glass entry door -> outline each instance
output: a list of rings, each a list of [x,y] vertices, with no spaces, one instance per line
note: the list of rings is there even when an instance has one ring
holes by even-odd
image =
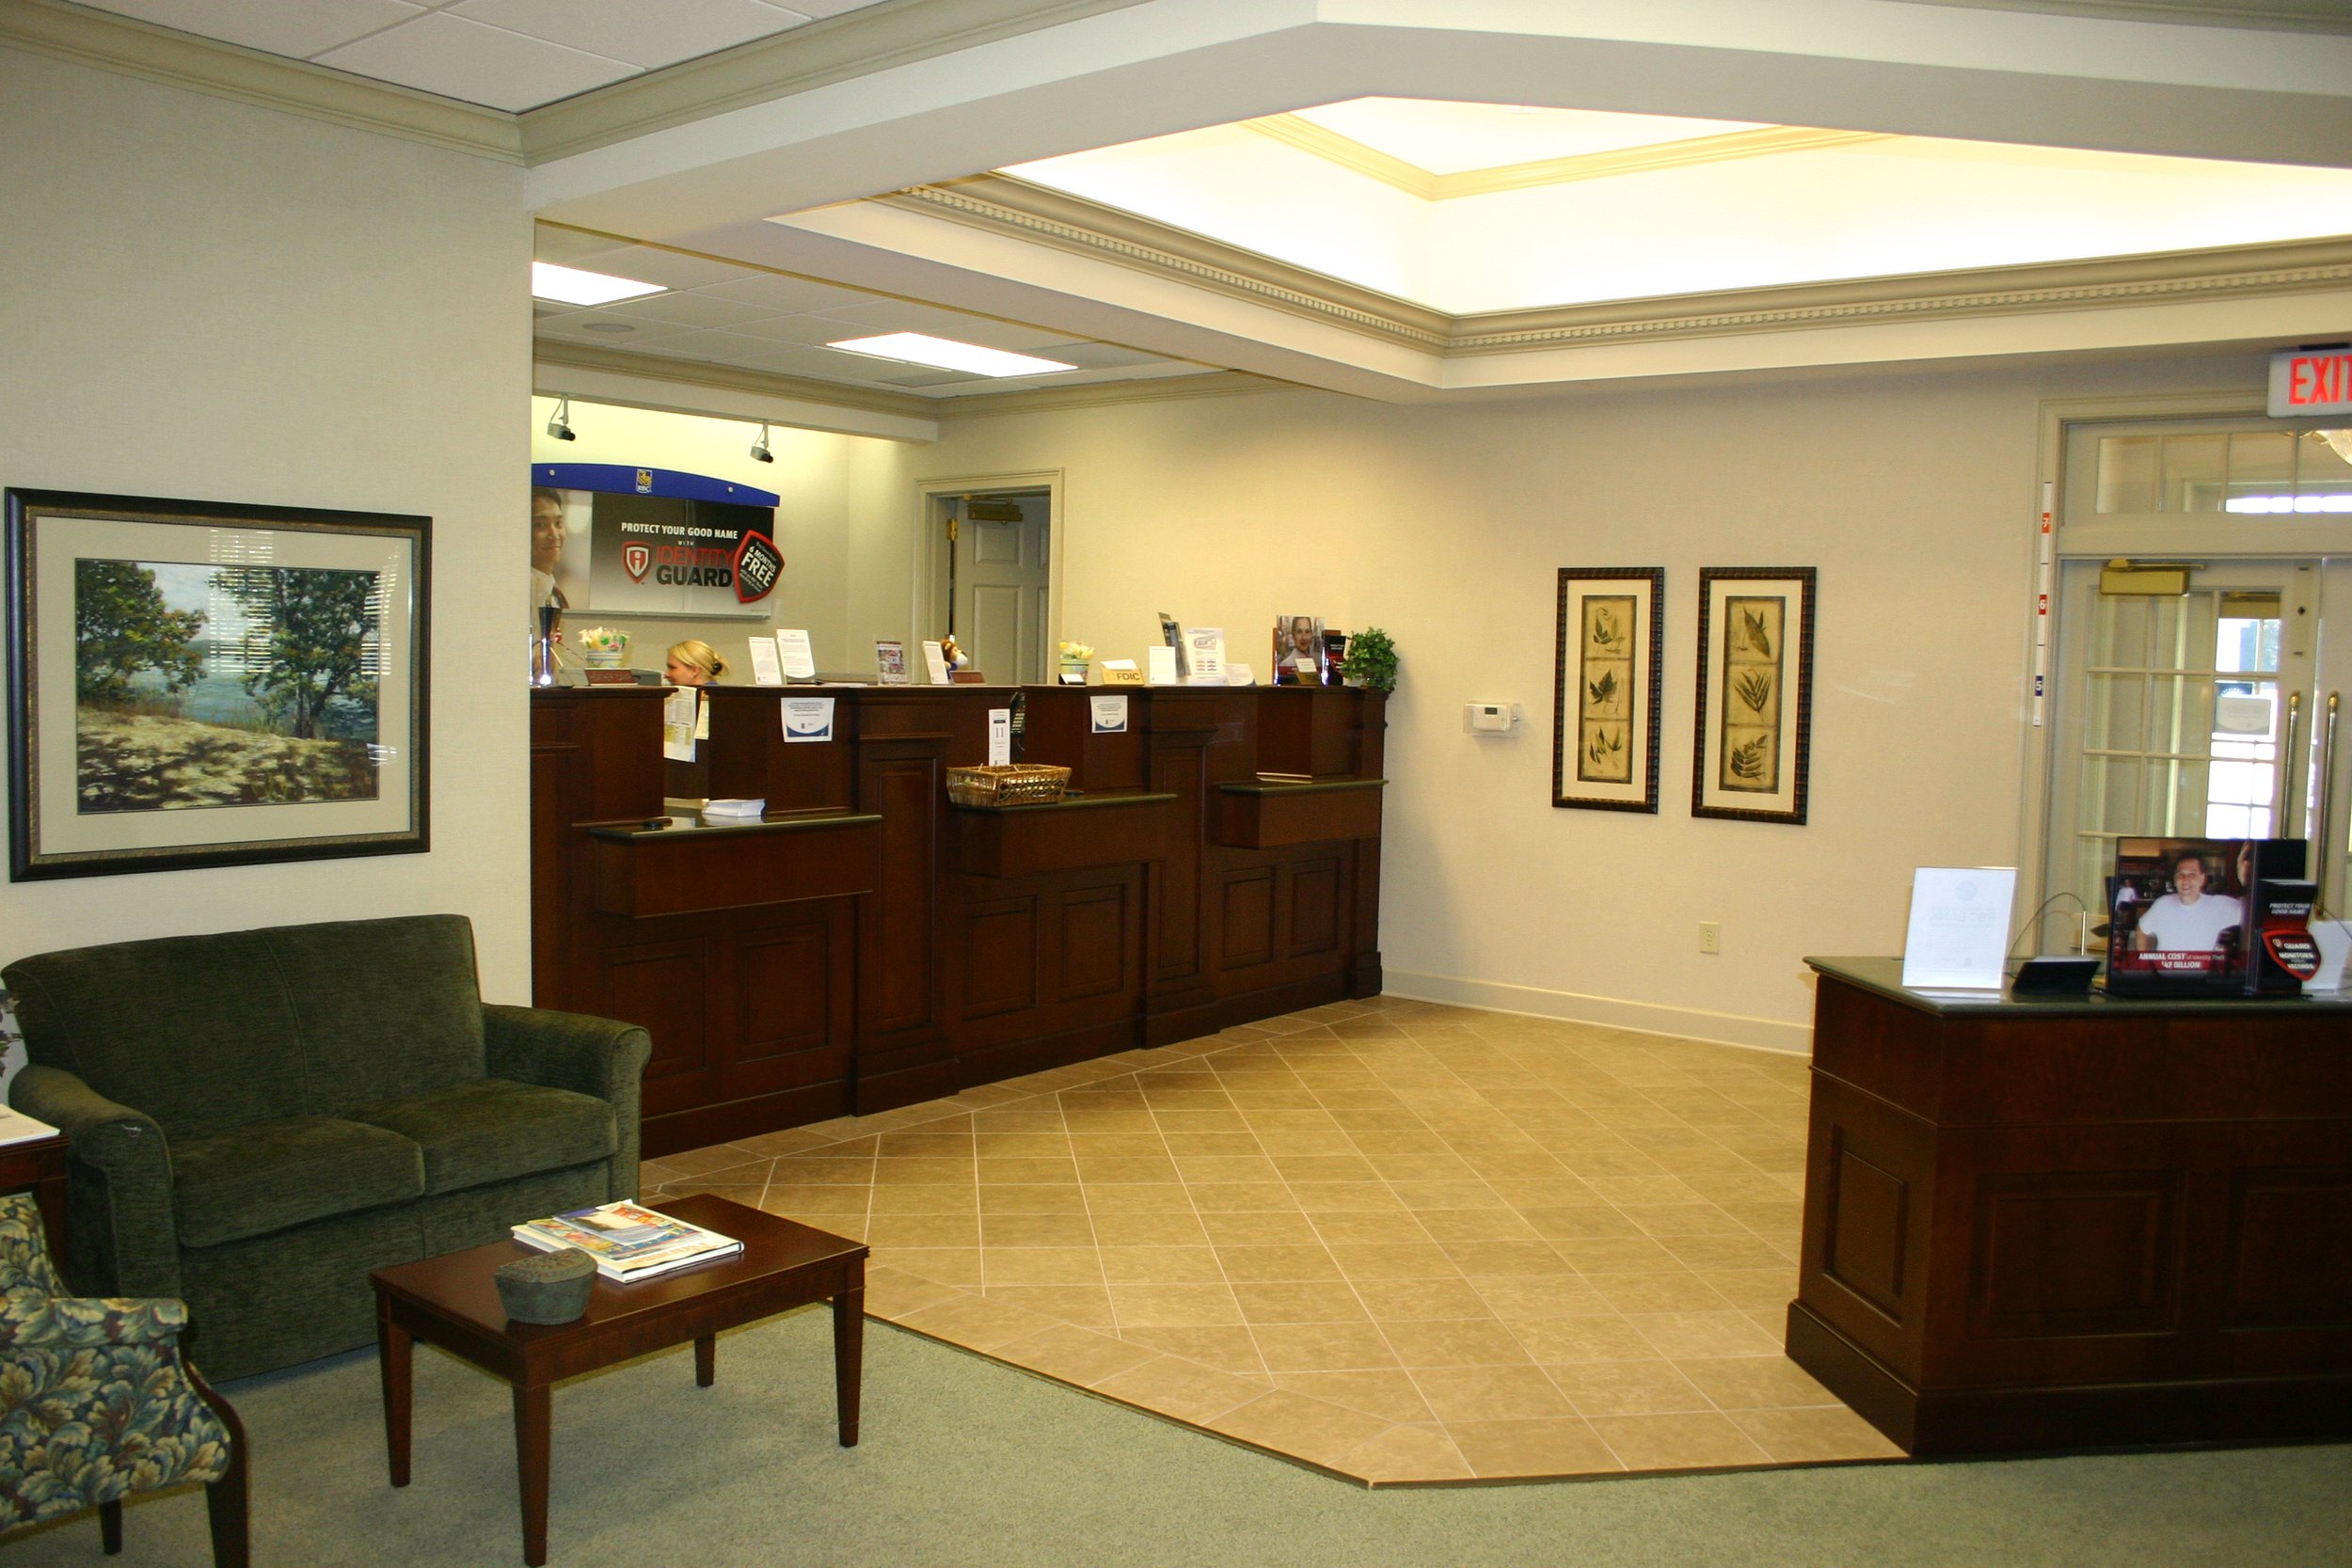
[[[2311,864],[2329,913],[2344,911],[2352,714],[2338,721],[2344,697],[2352,697],[2352,561],[2313,558],[2219,562],[2192,568],[2185,594],[2103,593],[2101,562],[2069,562],[2060,576],[2059,678],[2047,888],[2074,892],[2099,925],[2106,876],[2120,837],[2306,837],[2315,841]],[[2070,920],[2056,915],[2045,927],[2052,944]],[[2330,639],[2324,613],[2332,608],[2338,626]]]

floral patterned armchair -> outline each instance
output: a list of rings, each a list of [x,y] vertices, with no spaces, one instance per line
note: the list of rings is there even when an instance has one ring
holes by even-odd
[[[121,1550],[121,1504],[127,1495],[205,1481],[215,1568],[244,1568],[248,1560],[245,1438],[235,1413],[183,1362],[177,1344],[187,1316],[185,1304],[171,1299],[77,1298],[66,1296],[46,1251],[39,1209],[27,1195],[0,1195],[0,1531],[98,1508],[104,1551]]]

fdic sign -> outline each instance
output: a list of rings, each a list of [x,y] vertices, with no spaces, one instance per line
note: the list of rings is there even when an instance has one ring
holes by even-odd
[[[2267,411],[2273,418],[2300,418],[2352,413],[2352,343],[2283,350],[2271,357]]]

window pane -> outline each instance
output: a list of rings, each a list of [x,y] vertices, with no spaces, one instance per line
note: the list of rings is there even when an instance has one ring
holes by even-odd
[[[2150,668],[2211,671],[2216,644],[2217,611],[2215,594],[2194,593],[2181,597],[2150,598],[2151,640]]]
[[[2312,431],[2297,445],[2299,462],[2296,491],[2298,511],[2306,509],[2328,513],[2352,512],[2352,429]]]
[[[2150,716],[2144,750],[2157,752],[2209,753],[2214,724],[2213,681],[2201,677],[2156,676],[2152,679]]]
[[[2144,713],[2147,681],[2143,675],[2091,675],[2086,704],[2084,746],[2090,750],[2144,750]]]
[[[2164,836],[2206,836],[2207,764],[2200,761],[2151,761],[2146,764],[2142,832]]]
[[[2254,514],[2292,511],[2296,437],[2288,432],[2240,432],[2229,437],[2228,510]]]
[[[2094,667],[2145,668],[2147,661],[2147,626],[2150,600],[2141,596],[2102,596],[2096,597],[2090,662]]]
[[[2095,508],[2098,513],[2149,513],[2158,510],[2158,457],[2160,438],[2155,436],[2104,437],[2099,444],[2098,480]]]
[[[2165,436],[2162,448],[2164,477],[2164,511],[2177,513],[2221,512],[2224,499],[2224,463],[2225,436],[2218,435]]]
[[[2138,822],[2140,776],[2143,765],[2137,759],[2085,757],[2081,799],[2082,829],[2097,832],[2132,833],[2144,831]]]

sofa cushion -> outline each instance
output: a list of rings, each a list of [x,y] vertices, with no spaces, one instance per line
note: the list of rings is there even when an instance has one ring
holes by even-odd
[[[72,1073],[102,1096],[151,1115],[173,1143],[310,1113],[294,1011],[262,930],[114,943],[32,956],[8,965],[5,974],[31,1061]]]
[[[173,1209],[181,1245],[200,1248],[267,1234],[326,1217],[418,1199],[424,1192],[424,1156],[416,1143],[385,1128],[332,1118],[306,1116],[172,1145]]]
[[[306,1100],[298,1114],[346,1117],[357,1108],[482,1077],[485,1073],[484,1033],[470,924],[460,915],[430,915],[276,927],[262,931],[296,1022],[306,1079]]]
[[[571,1091],[495,1079],[481,1079],[445,1088],[404,1097],[353,1113],[356,1118],[410,1139],[422,1149],[425,1194],[436,1195],[611,1157],[618,1145],[612,1105],[602,1100]]]

